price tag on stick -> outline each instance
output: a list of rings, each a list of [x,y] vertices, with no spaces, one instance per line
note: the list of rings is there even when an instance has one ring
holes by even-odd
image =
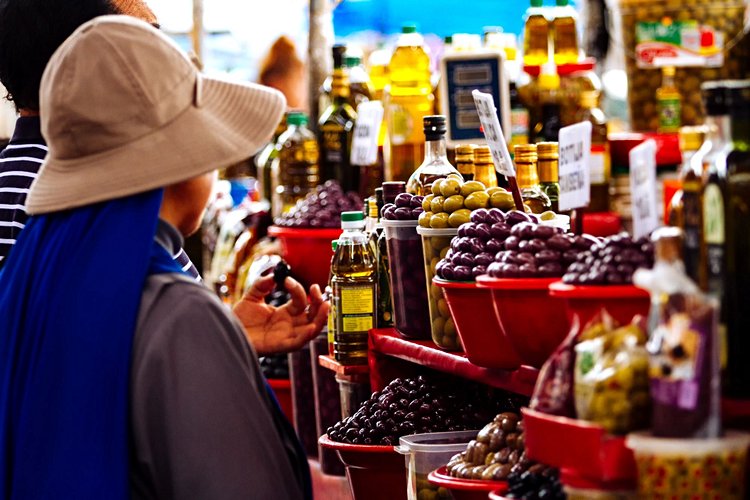
[[[352,165],[363,166],[373,165],[378,161],[378,139],[384,111],[381,101],[368,101],[360,104],[357,108],[357,118],[354,129],[353,134],[350,160]]]
[[[491,94],[483,93],[477,90],[473,90],[472,94],[486,140],[492,154],[493,162],[495,168],[498,173],[507,177],[510,185],[516,206],[517,210],[524,210],[521,196],[516,180],[516,173],[497,114],[493,96]]]
[[[659,226],[659,220],[656,195],[656,144],[654,140],[650,139],[630,150],[629,154],[630,170],[630,184],[632,204],[633,230],[633,235],[636,239],[647,235]]]
[[[559,197],[559,210],[564,211],[585,207],[590,203],[590,157],[592,126],[590,122],[582,122],[560,129],[559,135],[559,168],[558,172],[560,192]]]

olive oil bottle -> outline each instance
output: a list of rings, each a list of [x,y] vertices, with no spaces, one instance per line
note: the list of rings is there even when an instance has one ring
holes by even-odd
[[[656,91],[656,95],[659,123],[658,131],[661,133],[671,133],[678,132],[681,125],[682,96],[675,84],[675,77],[676,71],[674,67],[662,67],[662,82],[660,87]]]
[[[569,5],[569,0],[556,0],[555,16],[551,23],[552,27],[552,38],[554,49],[554,61],[556,65],[573,64],[578,62],[579,56],[578,38],[576,25],[577,15],[575,9]]]
[[[349,103],[350,91],[349,79],[344,64],[345,45],[335,45],[333,49],[334,66],[331,93],[331,104],[321,115],[318,128],[318,136],[323,180],[337,179],[345,191],[359,191],[360,183],[360,168],[350,165],[350,152],[354,126],[357,116],[355,111]]]
[[[516,145],[514,151],[514,160],[516,167],[517,182],[524,204],[530,209],[532,213],[539,214],[551,209],[551,202],[548,196],[541,191],[539,184],[539,178],[537,170],[537,144],[530,144],[528,145]]]
[[[682,127],[679,133],[680,147],[683,154],[683,162],[680,174],[681,187],[681,203],[682,207],[681,228],[683,232],[683,258],[687,275],[696,283],[701,283],[701,244],[703,237],[702,204],[702,162],[699,153],[705,137],[704,129],[700,127]]]
[[[404,26],[396,48],[393,54],[388,67],[390,85],[387,90],[385,116],[387,132],[387,144],[385,148],[386,181],[407,181],[424,157],[424,145],[420,128],[423,117],[434,113],[434,97],[431,81],[430,58],[424,47],[423,36],[417,32],[415,26]]]
[[[589,212],[609,212],[609,188],[611,173],[608,137],[608,128],[606,116],[599,106],[600,91],[582,91],[580,99],[580,111],[576,118],[578,122],[587,121],[591,123],[592,127],[590,158],[590,202],[588,208]]]
[[[538,158],[537,167],[540,183],[540,189],[549,199],[551,203],[551,210],[555,212],[559,211],[558,204],[560,192],[559,179],[559,156],[558,143],[554,142],[537,143],[537,154]]]
[[[334,359],[345,365],[367,364],[368,334],[369,330],[375,327],[377,263],[368,242],[368,235],[364,232],[365,222],[363,212],[344,212],[341,216],[343,232],[338,241],[338,245],[332,263],[332,286],[334,298],[335,318]]]
[[[543,7],[543,0],[530,0],[530,6],[526,12],[526,17],[524,29],[524,52],[523,61],[525,65],[534,66],[540,66],[544,64],[548,61],[548,57],[550,29],[550,24],[545,14],[545,10]]]
[[[274,160],[278,157],[279,150],[278,145],[278,140],[280,136],[287,128],[286,118],[284,117],[277,127],[272,139],[255,158],[257,170],[258,191],[262,200],[272,201],[274,192],[274,188],[272,176],[273,164]]]
[[[483,183],[486,188],[498,187],[498,178],[492,158],[491,152],[489,147],[485,145],[481,145],[474,148],[474,164],[475,174],[473,179]]]
[[[332,255],[331,264],[331,269],[329,272],[328,284],[326,288],[326,294],[328,295],[331,306],[329,310],[327,326],[328,355],[332,358],[334,358],[334,348],[336,325],[336,302],[333,296],[332,281],[332,271],[333,257]],[[333,240],[331,243],[332,250],[334,257],[338,246],[338,240]]]
[[[298,201],[302,199],[314,188],[318,185],[319,178],[318,163],[319,155],[316,137],[307,127],[308,120],[307,115],[301,112],[294,111],[287,114],[288,129],[278,138],[278,180],[273,205],[273,212],[275,216],[281,215],[291,209]]]
[[[474,154],[475,146],[470,144],[466,145],[460,145],[455,147],[455,157],[456,167],[459,173],[461,174],[465,181],[469,181],[474,180],[475,175]]]

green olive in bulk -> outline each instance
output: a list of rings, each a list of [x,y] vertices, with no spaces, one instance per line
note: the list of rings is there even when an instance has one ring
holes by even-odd
[[[490,199],[490,203],[491,207],[500,209],[504,211],[509,210],[514,207],[514,200],[512,194],[506,191],[496,191],[491,194]]]
[[[440,298],[442,299],[439,299],[437,304],[438,306],[438,310],[441,316],[445,317],[449,317],[450,313],[447,304],[446,300],[444,298]]]
[[[441,188],[443,180],[444,179],[438,179],[433,182],[432,187],[432,193],[436,196],[441,196]]]
[[[449,227],[449,214],[444,212],[439,213],[435,213],[430,219],[430,227],[434,229],[446,228]]]
[[[464,197],[460,195],[453,195],[447,198],[446,198],[443,204],[443,211],[448,213],[452,213],[460,209],[464,208]]]
[[[450,173],[452,174],[448,174],[446,178],[449,179],[454,179],[460,182],[461,184],[463,181],[463,179],[461,175],[457,173]]]
[[[446,247],[442,249],[439,254],[439,257],[441,260],[445,258],[447,254],[450,249],[450,247]]]
[[[441,196],[437,195],[431,200],[430,212],[431,211],[436,214],[444,211],[443,209],[445,198]]]
[[[436,268],[440,260],[438,257],[435,257],[431,259],[430,268],[430,272],[434,275],[436,272]]]
[[[448,318],[445,323],[444,329],[445,333],[446,336],[455,337],[457,334],[456,328],[452,318]]]
[[[489,207],[489,196],[486,192],[482,191],[478,191],[470,194],[465,200],[465,205],[467,209],[474,210]]]
[[[445,324],[446,322],[444,318],[440,316],[438,316],[433,319],[432,324],[432,334],[434,339],[439,339],[443,337]]]
[[[545,211],[539,215],[540,220],[546,221],[553,220],[556,218],[556,213],[552,211]]]
[[[450,214],[449,219],[449,223],[450,227],[454,228],[458,228],[463,224],[470,222],[471,211],[467,209],[463,208]]]
[[[430,211],[431,211],[431,203],[432,199],[436,196],[433,194],[427,194],[429,195],[425,196],[422,202],[422,207],[425,212]]]
[[[447,178],[442,181],[441,188],[441,194],[446,198],[459,194],[461,191],[461,185],[459,181],[453,178]]]
[[[471,193],[479,191],[484,191],[485,187],[483,183],[479,181],[468,181],[461,186],[460,194],[464,197],[468,197]]]
[[[418,224],[422,227],[426,228],[430,228],[430,220],[433,214],[434,213],[430,211],[426,211],[422,213],[421,213],[418,219]]]

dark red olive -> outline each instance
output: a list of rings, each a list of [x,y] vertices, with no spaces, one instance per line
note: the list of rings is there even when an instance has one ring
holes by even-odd
[[[510,236],[505,239],[504,244],[504,248],[507,250],[517,250],[521,239],[515,236]]]
[[[489,224],[499,223],[505,221],[505,214],[500,209],[496,208],[492,208],[488,210],[488,214],[485,221]]]
[[[411,206],[413,195],[408,193],[401,193],[396,196],[395,201],[395,205],[398,207],[409,208],[413,207]]]
[[[490,228],[491,237],[502,241],[510,235],[510,226],[504,222],[499,222],[494,224]]]
[[[548,249],[544,249],[536,253],[535,256],[536,262],[541,265],[546,263],[553,262],[559,262],[561,257],[560,252]]]
[[[563,251],[568,250],[572,245],[571,237],[564,235],[555,235],[547,240],[547,246],[552,249]]]
[[[470,217],[470,221],[476,223],[483,223],[488,222],[487,220],[488,214],[488,210],[480,208],[480,209],[475,210],[471,213]]]
[[[504,245],[502,241],[494,238],[491,238],[485,245],[485,250],[490,253],[495,254],[500,251],[504,249]]]

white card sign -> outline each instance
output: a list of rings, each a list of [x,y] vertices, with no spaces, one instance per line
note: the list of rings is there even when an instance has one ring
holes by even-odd
[[[559,129],[559,185],[560,189],[559,200],[559,210],[565,211],[587,206],[590,201],[590,158],[592,126],[590,122],[582,122]]]
[[[659,226],[659,219],[656,195],[656,144],[654,140],[649,139],[631,150],[629,154],[630,170],[630,184],[632,204],[633,228],[633,235],[636,239],[647,235]]]
[[[378,161],[378,139],[384,111],[381,101],[369,101],[358,104],[357,111],[357,118],[354,129],[352,141],[350,161],[352,165],[363,166],[373,165]]]
[[[507,177],[515,177],[516,175],[514,167],[497,114],[497,110],[494,103],[493,95],[473,90],[472,94],[487,143],[491,151],[494,165],[497,172]]]

